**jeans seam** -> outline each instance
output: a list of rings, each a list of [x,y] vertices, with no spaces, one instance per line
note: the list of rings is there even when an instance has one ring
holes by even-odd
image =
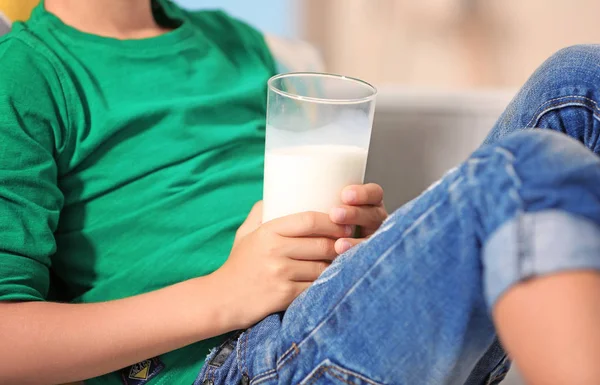
[[[256,385],[262,383],[271,379],[277,377],[276,369],[271,369],[256,376],[252,379],[250,383],[253,385]]]
[[[243,372],[243,361],[241,356],[242,344],[242,340],[244,336],[244,334],[243,334],[238,337],[238,342],[236,350],[236,358],[238,363],[238,367],[241,372]],[[248,331],[247,329],[246,334]]]
[[[365,377],[352,372],[343,370],[338,367],[329,365],[321,367],[314,377],[312,377],[310,381],[305,385],[311,385],[321,378],[324,374],[328,373],[337,379],[349,385],[355,385],[351,382],[350,382],[334,372],[337,370],[343,373],[359,378],[364,381],[372,385],[379,385],[379,384]]]
[[[252,328],[248,328],[245,332],[240,335],[238,341],[238,349],[236,349],[236,357],[239,364],[239,369],[242,374],[249,376],[248,361],[248,352],[249,338],[250,332]],[[250,380],[250,384],[258,384],[277,376],[276,369],[269,369],[253,376]],[[294,348],[295,344],[290,348],[290,350]]]
[[[513,184],[508,191],[508,195],[516,205],[517,209],[514,214],[514,218],[516,222],[517,230],[517,259],[520,279],[524,278],[529,274],[527,264],[531,262],[531,246],[530,242],[532,238],[527,233],[532,230],[530,226],[524,222],[522,214],[525,212],[524,202],[520,195],[519,190],[523,183],[514,167],[514,163],[516,159],[515,155],[509,150],[503,147],[495,147],[494,152],[503,158],[504,167],[504,171]],[[482,164],[485,158],[472,158],[466,162],[470,164]],[[473,175],[469,174],[469,182],[476,185],[478,180],[472,172]]]
[[[245,336],[247,338],[243,339],[243,349],[244,353],[243,354],[243,358],[242,373],[248,373],[248,361],[247,356],[248,358],[247,351],[249,336],[249,329]]]
[[[292,359],[298,355],[300,351],[298,347],[295,343],[293,343],[291,348],[279,359],[276,366],[276,370],[278,370],[282,367]]]
[[[299,353],[299,349],[295,343],[292,343],[292,346],[288,350],[283,353],[276,363],[276,368],[267,370],[256,375],[251,381],[252,384],[256,384],[260,383],[277,375],[276,373],[280,368],[282,366]]]
[[[578,106],[588,108],[592,110],[592,115],[596,120],[600,120],[600,116],[596,113],[599,109],[597,102],[589,98],[581,96],[573,95],[550,99],[539,106],[537,111],[541,111],[533,115],[532,117],[525,127],[526,128],[531,128],[535,127],[538,123],[542,116],[553,110],[569,106]],[[593,104],[593,107],[583,102],[577,102],[576,100],[565,102],[559,102],[565,99],[581,99],[589,102]],[[551,104],[549,105],[551,106],[545,107],[544,106]]]
[[[505,171],[513,183],[508,194],[514,201],[518,208],[514,215],[517,222],[517,227],[518,231],[517,238],[518,242],[517,249],[517,255],[519,266],[519,274],[521,278],[523,278],[526,264],[530,259],[530,245],[528,240],[532,239],[527,237],[527,226],[523,222],[521,213],[522,214],[525,210],[523,201],[519,193],[518,188],[522,185],[522,181],[514,167],[515,155],[507,149],[499,147],[494,151],[505,158]]]
[[[319,369],[319,370],[316,374],[311,380],[310,382],[305,385],[311,385],[313,384],[321,377],[327,372],[327,367],[323,367]]]
[[[361,380],[373,385],[380,385],[380,384],[372,380],[357,373],[346,370],[337,366],[328,366],[327,368],[331,375],[351,385],[354,385],[333,372],[335,370],[339,371],[346,374],[356,377],[361,379]]]

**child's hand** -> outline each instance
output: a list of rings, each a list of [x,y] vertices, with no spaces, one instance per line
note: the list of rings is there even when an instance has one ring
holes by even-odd
[[[334,247],[336,239],[350,237],[352,230],[351,226],[334,224],[329,218],[327,214],[311,212],[307,212],[276,219],[261,225],[252,232],[242,235],[245,230],[241,230],[228,259],[223,266],[212,275],[217,283],[218,291],[228,325],[234,329],[246,328],[270,314],[285,310],[294,299],[314,282],[338,254]],[[258,208],[251,215],[257,215]]]
[[[356,245],[362,242],[376,231],[381,225],[388,215],[383,203],[383,191],[382,187],[376,184],[367,184],[363,185],[355,185],[346,187],[342,192],[342,201],[344,205],[332,209],[330,213],[330,217],[333,222],[339,224],[360,226],[360,239],[346,238],[340,239],[336,242],[335,247],[336,251],[341,254]]]

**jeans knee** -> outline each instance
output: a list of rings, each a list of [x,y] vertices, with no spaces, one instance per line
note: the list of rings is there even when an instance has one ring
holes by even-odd
[[[559,68],[563,68],[567,65],[577,66],[583,63],[593,64],[598,62],[600,59],[600,45],[594,44],[582,44],[580,45],[575,45],[566,47],[561,49],[552,55],[544,64],[551,69]]]
[[[588,141],[588,147],[592,148],[600,136],[594,123],[600,114],[600,92],[598,86],[600,79],[600,45],[579,45],[565,48],[557,52],[542,64],[530,78],[507,108],[486,140],[486,143],[494,143],[509,133],[525,128],[542,127],[567,133],[571,136]]]
[[[582,89],[596,89],[600,76],[600,67],[597,65],[600,61],[600,45],[576,45],[561,49],[544,62],[538,69],[531,78],[529,82],[529,86],[535,89],[540,94],[545,92],[552,93],[560,89],[566,90],[564,95],[567,96],[571,93],[578,95],[582,94]]]

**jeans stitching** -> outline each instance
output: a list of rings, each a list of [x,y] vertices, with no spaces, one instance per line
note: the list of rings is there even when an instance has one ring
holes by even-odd
[[[327,370],[326,366],[319,369],[319,370],[316,374],[311,380],[310,382],[305,385],[311,385],[315,383],[319,378],[323,376],[323,375]]]
[[[360,379],[370,384],[375,385],[380,385],[380,384],[368,378],[356,373],[344,369],[337,366],[327,366],[329,372],[334,376],[347,383],[351,385],[353,385],[345,380],[334,373],[332,372],[335,370]]]
[[[576,102],[575,100],[571,102],[560,102],[560,100],[567,99],[581,99],[589,102],[593,104],[593,108],[587,104],[583,103],[577,104],[575,105],[585,107],[592,109],[592,114],[596,120],[600,120],[600,116],[597,115],[598,103],[595,101],[586,97],[574,95],[570,95],[572,96],[567,96],[555,98],[549,100],[542,104],[538,107],[538,111],[542,110],[540,113],[534,114],[530,120],[525,127],[530,128],[534,127],[538,123],[542,116],[549,112],[553,110],[575,104],[569,104]],[[551,104],[550,106],[545,108],[544,106],[549,105],[547,104]]]
[[[337,374],[330,370],[328,370],[326,371],[330,373],[329,374],[343,382],[350,385],[355,385],[353,384],[342,377],[337,375]]]
[[[290,353],[290,348],[288,350],[289,354],[286,356],[282,356],[279,361],[276,367],[277,371],[278,370],[292,359],[298,355],[300,351],[295,343],[293,343],[291,349],[294,349]]]
[[[515,155],[510,151],[501,147],[495,148],[495,152],[500,155],[505,159],[505,172],[510,179],[512,180],[513,184],[508,192],[508,196],[512,198],[518,208],[515,213],[515,217],[517,226],[517,256],[519,267],[519,275],[522,279],[524,277],[525,267],[530,255],[530,246],[528,241],[533,238],[528,238],[527,233],[527,227],[523,222],[522,215],[525,210],[523,201],[519,193],[518,189],[523,183],[514,167],[514,163],[516,159]]]
[[[288,350],[285,351],[277,361],[276,366],[280,366],[279,365],[284,358],[292,351],[296,349],[296,347],[294,343],[293,343]]]
[[[257,381],[259,380],[263,377],[268,376],[276,372],[278,370],[276,369],[271,369],[256,375],[256,376],[252,379]]]
[[[272,369],[258,375],[253,378],[250,382],[252,385],[256,385],[271,379],[277,377],[276,369]]]
[[[334,372],[338,371],[346,374],[360,379],[372,385],[381,385],[363,376],[350,371],[344,370],[336,366],[322,366],[318,371],[311,379],[306,385],[311,385],[321,378],[324,374],[328,373],[334,377],[345,383],[349,385],[355,385]]]
[[[508,150],[500,147],[496,149],[497,153],[502,155],[506,159],[505,170],[506,174],[512,179],[513,185],[510,189],[508,194],[518,206],[515,216],[517,225],[517,255],[519,267],[519,273],[520,277],[524,277],[525,265],[530,254],[530,246],[528,241],[532,238],[527,238],[527,230],[522,219],[522,214],[525,210],[523,201],[519,193],[518,188],[522,185],[522,181],[519,177],[514,167],[515,155]]]
[[[249,336],[251,328],[250,328],[245,331],[245,336],[241,336],[239,344],[240,343],[241,348],[238,351],[238,360],[241,364],[242,368],[241,371],[247,375],[248,375],[248,368],[247,349],[249,342]],[[250,380],[251,384],[256,384],[261,383],[267,380],[276,376],[276,369],[270,369],[263,372],[257,374]],[[294,349],[293,345],[290,349]],[[283,355],[287,354],[287,350],[285,354]],[[242,356],[240,360],[240,355]]]
[[[247,357],[248,357],[247,353],[247,349],[249,337],[249,333],[246,333],[246,337],[244,341],[244,346],[243,351],[244,349],[243,360],[243,366],[242,364],[243,371],[244,373],[248,373],[248,361]]]
[[[238,337],[238,339],[236,349],[236,357],[240,371],[243,372],[243,361],[241,355],[241,351],[243,347],[243,343],[242,342],[244,336],[243,334]],[[247,329],[246,334],[248,331]]]

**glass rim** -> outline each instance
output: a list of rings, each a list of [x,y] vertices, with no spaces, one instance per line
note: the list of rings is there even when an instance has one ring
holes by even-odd
[[[301,101],[307,101],[316,103],[331,104],[358,104],[373,101],[377,95],[378,91],[376,87],[365,81],[357,78],[336,74],[316,72],[291,72],[272,76],[268,81],[268,86],[269,90],[286,97]],[[372,91],[371,95],[359,98],[323,98],[307,96],[303,96],[283,91],[273,85],[275,81],[290,77],[320,77],[352,82],[365,87]]]

